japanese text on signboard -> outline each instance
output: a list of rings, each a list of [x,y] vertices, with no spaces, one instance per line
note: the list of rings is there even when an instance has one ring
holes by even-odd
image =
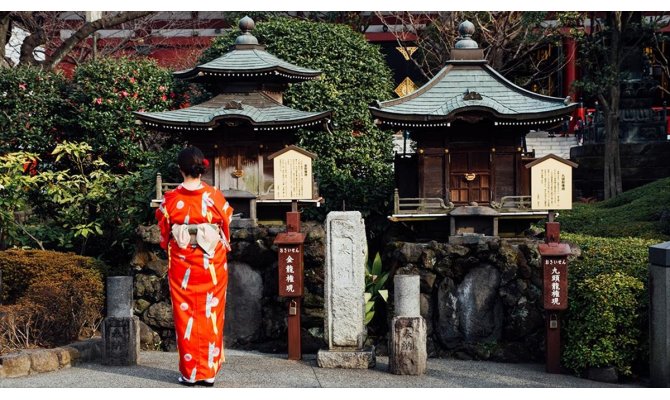
[[[286,297],[298,297],[303,295],[302,280],[303,273],[302,264],[302,254],[300,246],[282,246],[280,245],[278,249],[279,257],[279,262],[278,266],[279,270],[279,295]]]
[[[567,269],[568,263],[566,258],[562,257],[556,258],[544,258],[544,308],[551,310],[563,310],[567,308]]]

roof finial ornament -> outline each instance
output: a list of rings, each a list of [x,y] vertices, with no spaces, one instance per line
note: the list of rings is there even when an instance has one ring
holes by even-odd
[[[250,33],[255,27],[255,22],[248,15],[239,20],[239,27],[242,32],[242,34],[236,38],[235,45],[258,45],[258,41],[256,37]]]
[[[467,20],[459,25],[458,29],[459,35],[458,40],[455,45],[455,49],[477,49],[478,45],[476,41],[472,40],[471,37],[475,32],[475,28],[474,24]]]

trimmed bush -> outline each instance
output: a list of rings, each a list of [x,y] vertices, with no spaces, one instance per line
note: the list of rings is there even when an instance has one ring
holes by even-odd
[[[102,278],[105,266],[93,259],[74,255],[44,251],[13,251],[0,252],[0,266],[3,272],[3,280],[7,276],[6,284],[9,299],[16,300],[15,304],[0,307],[0,310],[8,315],[0,321],[0,350],[14,349],[38,346],[53,347],[65,344],[93,334],[101,321],[104,299],[104,286]]]
[[[638,358],[642,336],[640,308],[640,298],[645,292],[644,285],[641,281],[622,272],[604,273],[571,285],[570,312],[566,324],[569,328],[567,330],[565,350],[562,357],[564,365],[575,371],[582,371],[589,367],[603,367],[614,366],[620,375],[631,375],[634,361]]]
[[[80,256],[70,253],[62,253],[51,251],[29,250],[9,250],[0,252],[0,269],[2,273],[3,297],[2,304],[13,304],[26,294],[28,289],[38,278],[42,279],[49,276],[63,276],[62,271],[76,271],[80,269],[93,271],[100,279],[107,275],[108,267],[103,263],[93,258]]]
[[[565,231],[605,237],[637,237],[661,241],[670,240],[670,177],[668,177],[627,191],[609,200],[591,204],[575,203],[573,210],[562,211],[560,218],[561,228]]]
[[[580,247],[582,253],[571,261],[569,272],[569,306],[564,323],[565,343],[562,359],[563,365],[578,373],[590,367],[614,366],[620,375],[640,374],[648,363],[648,291],[646,285],[648,273],[648,247],[659,241],[635,238],[604,238],[573,234],[563,234],[563,240]]]

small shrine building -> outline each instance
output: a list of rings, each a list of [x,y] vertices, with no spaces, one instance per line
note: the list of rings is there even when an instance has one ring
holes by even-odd
[[[241,34],[227,53],[212,61],[198,65],[191,69],[173,73],[175,77],[189,82],[206,83],[216,91],[214,97],[202,103],[182,109],[160,112],[135,112],[136,116],[146,128],[168,133],[180,133],[190,145],[195,145],[201,149],[210,163],[209,169],[203,176],[203,180],[221,190],[242,220],[249,220],[255,223],[257,218],[273,220],[283,218],[281,212],[291,207],[291,200],[274,199],[273,162],[269,157],[273,154],[296,142],[296,130],[301,129],[323,130],[331,117],[332,111],[312,112],[297,110],[283,105],[283,92],[293,83],[299,83],[319,78],[322,72],[290,64],[269,53],[265,49],[251,33],[256,24],[250,17],[243,17],[239,23]],[[162,182],[159,175],[157,179],[157,198],[154,203],[161,199],[163,191],[177,185]],[[322,200],[314,188],[312,199],[301,199],[301,203],[319,204]]]
[[[467,20],[459,25],[460,36],[445,67],[426,84],[411,94],[394,100],[376,103],[368,108],[378,124],[385,128],[403,131],[416,142],[416,152],[412,154],[397,154],[395,161],[396,187],[393,216],[388,217],[393,221],[449,221],[449,234],[479,233],[486,235],[516,235],[530,220],[543,218],[547,213],[530,210],[530,176],[524,164],[535,159],[525,150],[525,135],[531,130],[550,130],[560,125],[564,117],[570,115],[578,105],[571,100],[540,95],[517,86],[488,65],[483,51],[471,37],[474,32],[474,25]],[[516,223],[520,219],[526,223]]]

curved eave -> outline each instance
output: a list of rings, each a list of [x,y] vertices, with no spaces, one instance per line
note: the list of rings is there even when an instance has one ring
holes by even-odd
[[[422,124],[431,125],[445,123],[450,123],[458,119],[458,115],[474,112],[482,112],[486,113],[497,122],[538,122],[563,116],[570,113],[577,107],[578,103],[572,103],[568,105],[554,110],[533,113],[507,114],[501,113],[490,107],[473,105],[456,109],[445,115],[427,114],[407,114],[388,111],[369,105],[369,109],[374,118],[376,118],[387,124],[399,126],[397,123],[405,122],[415,124]]]
[[[173,76],[178,79],[187,80],[197,82],[212,80],[226,80],[237,81],[254,79],[255,80],[264,80],[281,81],[293,83],[315,80],[320,78],[321,72],[309,73],[300,73],[281,67],[275,67],[254,69],[241,71],[232,69],[220,69],[196,67],[190,70],[177,72],[173,73]]]
[[[216,116],[207,122],[195,122],[191,121],[177,122],[154,117],[138,112],[133,113],[142,123],[150,129],[161,130],[192,131],[212,131],[222,126],[225,127],[225,121],[246,123],[253,127],[254,131],[285,130],[305,128],[308,129],[313,129],[318,125],[324,122],[332,117],[332,110],[320,113],[316,113],[302,118],[286,120],[257,121],[245,114],[239,113],[230,113],[223,115]]]

